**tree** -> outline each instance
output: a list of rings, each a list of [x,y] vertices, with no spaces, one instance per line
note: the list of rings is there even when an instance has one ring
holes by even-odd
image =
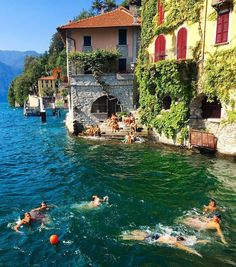
[[[96,14],[102,13],[101,12],[102,7],[103,7],[105,12],[110,11],[117,7],[116,2],[115,0],[94,0],[92,4],[92,9],[95,13]]]
[[[8,93],[8,101],[11,107],[14,107],[15,105],[15,101],[14,86],[14,81],[12,81],[9,88]]]
[[[82,10],[80,14],[73,19],[73,21],[76,21],[90,17],[95,15],[93,10],[91,9],[87,11],[86,10]]]

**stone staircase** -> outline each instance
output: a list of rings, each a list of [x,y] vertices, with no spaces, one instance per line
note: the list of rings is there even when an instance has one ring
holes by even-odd
[[[119,124],[120,130],[115,132],[112,132],[112,128],[106,124],[106,122],[101,123],[99,126],[101,130],[102,136],[107,137],[111,139],[124,139],[124,138],[127,134],[127,133],[131,131],[130,128],[130,126],[127,126],[122,122],[117,123]],[[137,137],[147,138],[148,133],[147,129],[142,126],[138,124],[137,131],[135,134]]]

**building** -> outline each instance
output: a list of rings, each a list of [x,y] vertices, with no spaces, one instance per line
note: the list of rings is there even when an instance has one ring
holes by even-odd
[[[72,22],[58,28],[66,46],[68,61],[67,67],[69,80],[71,88],[70,98],[69,113],[67,117],[67,126],[70,132],[75,132],[74,126],[78,124],[80,129],[89,124],[94,124],[104,120],[114,112],[118,112],[123,110],[127,111],[133,109],[133,87],[134,79],[133,70],[136,60],[139,46],[140,28],[140,19],[137,15],[136,10],[136,6],[132,5],[128,11],[126,8],[121,7],[109,12],[103,12],[99,15]],[[69,58],[69,55],[74,52],[85,53],[90,54],[97,51],[112,51],[119,50],[120,56],[115,66],[111,66],[104,72],[100,74],[99,80],[94,78],[94,74],[88,67],[76,68]]]
[[[197,79],[197,86],[195,95],[188,104],[190,111],[189,124],[189,128],[203,132],[213,133],[217,140],[217,150],[222,153],[236,155],[236,123],[229,120],[230,114],[234,114],[235,118],[236,84],[235,76],[236,62],[235,56],[236,46],[236,17],[234,1],[228,0],[212,0],[180,1],[173,4],[171,0],[162,1],[162,0],[151,1],[144,1],[143,8],[148,10],[148,5],[156,4],[156,13],[154,19],[154,26],[153,37],[145,48],[149,55],[149,65],[157,65],[162,61],[171,62],[169,61],[185,62],[190,61],[196,63]],[[176,138],[168,138],[162,134],[157,133],[158,139],[161,142],[179,145]],[[166,95],[165,100],[168,104],[166,109],[169,110],[171,105],[174,101],[170,95]],[[145,24],[145,16],[141,18]],[[199,141],[199,146],[201,146],[201,141]]]

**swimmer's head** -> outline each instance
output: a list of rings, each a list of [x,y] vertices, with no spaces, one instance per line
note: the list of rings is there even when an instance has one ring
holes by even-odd
[[[32,221],[31,220],[31,214],[28,212],[27,211],[24,215],[24,220],[28,222]]]
[[[175,240],[180,241],[185,241],[185,238],[181,236],[177,236],[177,239]]]
[[[92,198],[92,200],[94,200],[99,197],[97,195],[93,195]]]
[[[211,197],[210,202],[209,204],[213,206],[214,207],[216,207],[216,200],[212,198]]]
[[[41,207],[46,208],[47,206],[46,202],[44,200],[41,204]]]

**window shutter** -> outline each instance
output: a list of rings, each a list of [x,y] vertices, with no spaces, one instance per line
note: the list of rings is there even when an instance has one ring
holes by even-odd
[[[160,60],[164,60],[165,59],[166,49],[166,40],[164,35],[159,35],[156,40],[155,43],[155,52],[154,61],[156,62]]]
[[[161,0],[158,0],[158,25],[162,24],[164,21],[164,8],[161,2]]]
[[[229,12],[224,13],[218,14],[217,22],[216,37],[215,43],[217,44],[224,43],[228,41],[228,37],[229,19]]]
[[[177,40],[177,59],[186,59],[187,47],[187,29],[183,27],[184,28],[182,28],[178,31]]]

